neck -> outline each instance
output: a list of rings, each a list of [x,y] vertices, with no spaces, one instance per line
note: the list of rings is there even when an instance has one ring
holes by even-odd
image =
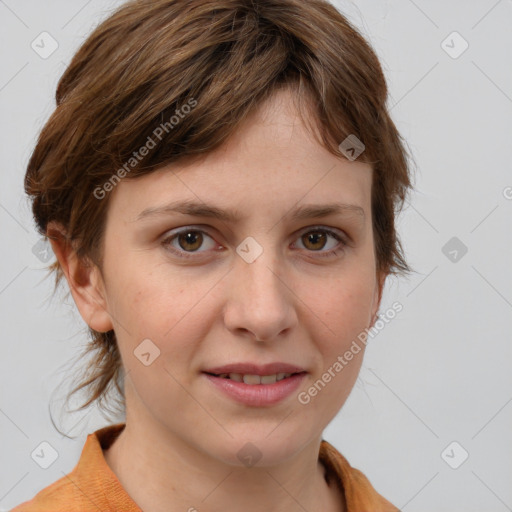
[[[265,510],[271,512],[285,510],[292,512],[303,512],[307,510],[323,510],[327,512],[343,512],[342,497],[335,483],[328,485],[325,478],[325,469],[318,459],[321,437],[309,444],[296,456],[279,465],[268,467],[254,467],[248,468],[229,465],[217,460],[176,438],[155,421],[140,421],[145,417],[138,415],[135,422],[127,412],[126,426],[115,441],[104,453],[106,461],[126,491],[144,512],[166,512],[170,510],[181,510],[195,512],[204,509],[214,512],[228,512],[242,510],[249,512]]]

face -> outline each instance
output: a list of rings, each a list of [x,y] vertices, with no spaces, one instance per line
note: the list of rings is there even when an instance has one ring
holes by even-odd
[[[334,156],[316,142],[300,122],[288,92],[282,91],[260,109],[222,148],[197,161],[171,165],[141,178],[123,180],[111,194],[106,226],[102,277],[97,280],[105,311],[88,314],[89,325],[104,331],[110,322],[116,334],[126,374],[127,418],[158,424],[169,440],[179,441],[215,459],[241,466],[237,454],[248,440],[258,447],[265,463],[272,464],[288,458],[318,437],[346,400],[356,380],[365,346],[340,371],[332,370],[362,331],[370,326],[380,301],[372,232],[371,199],[372,168],[366,164]],[[248,389],[258,373],[271,383],[281,373],[298,373],[277,382]],[[244,373],[249,384],[241,383],[236,375],[228,380],[205,373]],[[261,368],[271,362],[292,365],[295,370],[281,366]],[[308,392],[320,378],[325,385]],[[240,362],[257,365],[238,368]],[[323,375],[330,369],[331,380]],[[218,368],[235,363],[233,368]]]

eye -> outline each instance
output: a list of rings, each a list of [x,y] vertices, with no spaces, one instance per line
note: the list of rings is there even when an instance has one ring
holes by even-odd
[[[298,240],[303,244],[303,248],[311,252],[320,252],[319,256],[331,256],[336,254],[337,250],[342,249],[348,245],[342,236],[336,232],[322,227],[316,227],[314,228],[302,233]],[[332,242],[328,242],[330,238]],[[321,250],[326,248],[329,250]]]
[[[207,233],[202,230],[192,228],[188,228],[177,232],[166,238],[162,241],[162,245],[172,252],[181,257],[193,257],[186,253],[202,253],[206,251],[198,251],[207,241],[206,247],[202,247],[208,250],[217,247],[218,245]]]
[[[172,233],[162,241],[162,245],[168,250],[179,257],[186,258],[194,258],[196,253],[201,254],[216,248],[221,248],[214,239],[203,230],[191,227]],[[317,255],[321,257],[326,257],[334,255],[348,245],[343,236],[335,231],[322,227],[313,227],[304,232],[300,235],[298,241],[303,245],[298,249],[303,249],[311,253],[318,253]]]

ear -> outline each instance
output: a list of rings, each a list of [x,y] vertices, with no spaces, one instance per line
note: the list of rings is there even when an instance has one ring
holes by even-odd
[[[113,329],[112,321],[108,312],[104,282],[100,270],[94,263],[79,258],[66,234],[65,229],[60,225],[54,222],[49,222],[46,233],[49,238],[54,252],[67,281],[74,300],[82,317],[89,327],[98,332],[106,332]]]
[[[381,272],[377,273],[376,284],[375,282],[374,298],[371,315],[372,315],[371,325],[372,327],[378,318],[378,312],[380,305],[382,297],[385,282],[387,274]]]

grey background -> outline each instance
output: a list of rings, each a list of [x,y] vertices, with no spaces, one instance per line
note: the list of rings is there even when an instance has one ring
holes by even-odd
[[[512,325],[511,218],[512,213],[511,130],[512,99],[511,44],[512,4],[511,0],[451,1],[363,0],[334,2],[371,41],[381,60],[390,86],[392,115],[410,147],[416,162],[416,189],[398,224],[408,260],[417,272],[408,279],[389,279],[380,312],[384,312],[397,299],[404,308],[369,344],[360,377],[346,405],[324,434],[356,467],[362,470],[379,492],[404,511],[497,512],[512,510],[512,347],[510,329]],[[67,415],[58,413],[86,339],[86,329],[71,300],[58,295],[51,302],[52,282],[44,279],[43,262],[31,251],[39,240],[23,190],[23,174],[38,133],[53,109],[56,83],[79,44],[112,7],[122,2],[63,0],[49,2],[0,0],[0,100],[1,124],[0,221],[2,237],[0,295],[3,336],[0,364],[0,510],[9,510],[73,469],[88,434],[110,422],[95,410]],[[57,449],[58,459],[45,471],[29,455],[44,440]],[[51,56],[43,60],[30,46],[42,31],[48,31],[60,46]],[[50,401],[57,423],[75,439],[64,438],[53,427],[49,413]],[[463,449],[470,457],[456,470],[446,464],[458,462]],[[455,30],[470,44],[461,56],[462,41],[453,35],[443,42]],[[452,441],[459,443],[452,451],[442,453]],[[454,246],[442,248],[455,236]],[[461,243],[468,249],[462,257]]]

